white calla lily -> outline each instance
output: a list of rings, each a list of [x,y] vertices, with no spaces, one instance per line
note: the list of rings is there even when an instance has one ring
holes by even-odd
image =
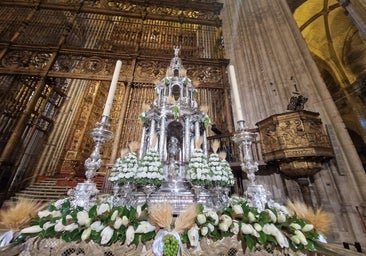
[[[294,235],[289,238],[296,244],[300,244],[301,242],[299,238],[297,237],[299,236]]]
[[[70,232],[78,228],[78,225],[75,223],[71,223],[71,224],[64,226],[64,231],[66,231]]]
[[[35,225],[33,226],[32,226],[25,228],[20,231],[20,233],[28,234],[33,233],[38,233],[42,231],[43,230],[39,225]]]
[[[100,222],[102,221],[96,221],[92,223],[90,227],[91,227],[91,229],[96,231],[99,232],[103,229],[104,229],[104,225]]]
[[[113,225],[114,229],[119,229],[122,225],[123,223],[122,218],[118,217],[117,217]]]
[[[38,213],[38,217],[41,218],[48,217],[50,215],[52,214],[50,213],[53,213],[48,210],[42,210],[44,211],[39,211]]]
[[[114,230],[110,227],[108,226],[104,228],[101,233],[101,244],[103,245],[108,243],[112,237],[114,232]]]
[[[122,216],[122,224],[126,227],[127,227],[129,223],[129,218],[128,220],[127,216]]]
[[[259,232],[262,231],[262,226],[258,223],[254,223],[253,226],[255,230]]]
[[[250,223],[251,223],[255,222],[256,218],[254,214],[252,212],[248,212],[248,219]]]
[[[54,229],[57,233],[58,232],[64,231],[65,227],[62,223],[61,219],[60,221],[57,221],[54,227]]]
[[[251,224],[242,223],[241,228],[241,232],[244,234],[252,234],[252,229],[253,229],[251,225]]]
[[[51,227],[55,226],[56,223],[52,223],[49,221],[45,223],[44,223],[42,227],[43,230],[46,230]]]
[[[277,222],[277,218],[275,214],[269,209],[264,210],[267,212],[271,220],[271,222],[276,223]]]
[[[133,226],[129,226],[126,231],[126,244],[129,245],[131,244],[134,239],[135,232]]]
[[[313,230],[314,226],[311,224],[307,224],[303,227],[302,228],[301,230],[304,232],[308,232],[312,230]]]
[[[109,204],[105,203],[100,204],[97,208],[97,215],[101,215],[105,213],[110,211],[110,207]]]
[[[296,230],[300,230],[301,228],[301,226],[299,224],[295,223],[291,223],[289,226]]]
[[[88,228],[84,230],[81,236],[81,240],[84,241],[88,239],[89,239],[91,232],[92,229],[89,227]]]
[[[115,210],[112,215],[111,217],[111,221],[114,221],[118,215],[118,210]]]
[[[143,233],[145,234],[153,231],[157,228],[151,224],[147,221],[141,221],[138,227],[136,228],[135,233]]]
[[[210,232],[213,232],[215,228],[214,225],[213,225],[210,223],[208,223],[207,226],[209,228]]]
[[[239,226],[239,222],[235,220],[234,219],[232,227],[230,229],[231,232],[236,235],[238,234],[240,230]]]
[[[308,242],[306,238],[303,233],[299,230],[295,230],[295,234],[300,240],[301,244],[306,245],[308,244]]]

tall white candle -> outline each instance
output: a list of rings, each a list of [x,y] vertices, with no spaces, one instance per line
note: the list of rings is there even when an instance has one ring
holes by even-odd
[[[229,70],[229,74],[232,90],[232,94],[234,98],[234,102],[235,108],[237,115],[237,121],[242,120],[244,120],[241,104],[237,82],[235,72],[234,66],[233,65],[229,65],[228,72]]]
[[[115,92],[117,85],[118,80],[120,71],[121,70],[122,62],[121,60],[117,60],[114,72],[109,90],[108,96],[107,98],[103,112],[102,116],[109,116],[112,105]]]

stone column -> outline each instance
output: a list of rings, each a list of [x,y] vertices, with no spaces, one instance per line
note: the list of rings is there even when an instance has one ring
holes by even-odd
[[[314,182],[314,190],[320,189],[315,186],[319,184],[333,186],[337,194],[331,193],[328,188],[324,190],[325,194],[319,195],[322,202],[327,202],[332,208],[339,221],[343,217],[337,210],[336,204],[342,205],[341,197],[347,204],[347,215],[355,220],[354,210],[350,205],[358,205],[366,209],[366,176],[357,153],[333,100],[322,78],[311,54],[293,18],[286,0],[248,0],[244,1],[222,0],[224,7],[222,15],[225,43],[226,57],[230,59],[236,70],[240,70],[237,74],[237,78],[242,106],[248,119],[246,122],[249,127],[271,115],[285,112],[291,96],[296,90],[309,99],[304,109],[315,112],[319,112],[323,123],[333,127],[336,139],[339,143],[340,149],[344,158],[343,171],[345,175],[326,169],[322,171],[330,174],[334,183],[320,182]],[[355,225],[358,221],[354,221],[348,232],[343,232],[338,238],[340,242],[348,236],[356,235],[352,239],[366,240],[366,237],[359,225]],[[316,175],[316,179],[323,177],[320,175]]]

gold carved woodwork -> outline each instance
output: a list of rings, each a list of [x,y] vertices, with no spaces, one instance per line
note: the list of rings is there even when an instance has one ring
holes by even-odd
[[[310,176],[321,170],[321,163],[332,157],[333,153],[328,137],[323,128],[321,120],[318,113],[307,111],[298,111],[274,115],[257,123],[259,129],[261,140],[263,158],[265,162],[275,163],[279,165],[281,172],[290,177],[303,177]]]

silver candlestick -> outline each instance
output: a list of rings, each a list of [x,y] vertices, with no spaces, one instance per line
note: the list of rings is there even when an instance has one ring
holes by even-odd
[[[109,117],[104,115],[103,114],[101,121],[97,123],[97,127],[91,130],[90,130],[89,134],[92,138],[95,144],[94,149],[89,158],[85,161],[84,165],[86,169],[85,175],[87,179],[84,183],[78,183],[76,187],[68,191],[72,207],[76,207],[78,206],[83,207],[87,209],[91,208],[96,202],[96,196],[99,192],[95,184],[92,180],[95,175],[97,171],[101,166],[102,161],[100,157],[100,150],[103,144],[107,141],[113,139],[113,133],[108,130],[109,126]]]
[[[239,147],[240,150],[241,166],[242,171],[246,173],[250,183],[245,193],[247,197],[248,203],[249,206],[257,208],[259,211],[263,211],[268,200],[266,195],[268,194],[263,186],[256,184],[256,178],[255,174],[258,170],[258,164],[253,158],[252,149],[252,145],[253,141],[255,141],[257,134],[249,131],[243,120],[238,120],[238,130],[234,135],[232,139]]]

